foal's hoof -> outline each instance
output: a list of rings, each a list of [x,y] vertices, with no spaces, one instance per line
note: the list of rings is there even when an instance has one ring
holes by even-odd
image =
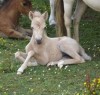
[[[23,73],[23,69],[21,68],[20,67],[17,71],[17,75],[21,75]]]
[[[91,61],[93,59],[89,56],[87,56],[87,59],[85,59]]]
[[[20,56],[20,52],[19,51],[15,53],[15,58],[18,58]]]
[[[54,64],[54,62],[49,62],[47,65],[47,67],[55,65]]]
[[[23,73],[18,71],[17,70],[17,75],[21,75]]]
[[[64,66],[62,64],[58,64],[58,66],[60,69]]]
[[[60,60],[62,61],[58,62],[58,67],[61,69],[63,66],[64,61]]]

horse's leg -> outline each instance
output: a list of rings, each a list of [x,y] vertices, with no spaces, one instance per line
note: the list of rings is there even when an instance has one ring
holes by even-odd
[[[0,37],[4,38],[8,38],[7,35],[6,35],[2,32],[0,30]]]
[[[55,25],[56,24],[55,20],[54,11],[55,0],[49,0],[50,4],[50,10],[51,8],[50,12],[49,23],[49,25]]]
[[[23,27],[19,27],[17,28],[19,32],[27,36],[30,36],[31,38],[32,34],[32,30],[30,29],[24,29]]]
[[[63,0],[64,4],[64,15],[65,25],[67,32],[67,36],[71,37],[71,32],[70,28],[71,24],[71,16],[73,4],[75,0]]]
[[[73,19],[74,25],[74,34],[75,38],[79,43],[79,25],[81,18],[87,7],[87,6],[82,0],[78,0],[77,5],[75,10]]]
[[[17,74],[22,74],[23,72],[27,67],[28,66],[28,62],[30,62],[31,57],[34,55],[34,51],[29,51],[31,52],[28,52],[27,56],[24,62],[19,69],[18,68]]]
[[[2,29],[3,33],[9,37],[9,38],[13,38],[26,39],[30,39],[30,37],[22,34],[22,33],[19,32],[13,29],[5,28],[7,29]]]

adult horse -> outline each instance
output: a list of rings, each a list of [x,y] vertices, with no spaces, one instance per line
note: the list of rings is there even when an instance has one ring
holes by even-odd
[[[18,24],[19,18],[21,15],[22,14],[28,15],[29,11],[32,10],[32,5],[30,1],[31,0],[6,0],[6,2],[0,9],[0,33],[1,33],[0,35],[3,37],[18,38],[22,39],[25,38],[29,38],[29,36],[27,36],[25,32],[31,33],[30,32],[30,31],[22,29],[23,28],[18,27]]]
[[[74,14],[73,21],[74,19],[74,32],[75,38],[78,42],[79,40],[79,23],[83,14],[85,11],[87,7],[88,6],[93,9],[97,11],[100,11],[100,0],[77,0],[77,3],[76,8]],[[76,0],[62,0],[64,1],[60,0],[59,1],[63,2],[64,8],[64,21],[67,32],[67,34],[70,38],[71,36],[71,31],[70,33],[71,29],[70,31],[71,22],[72,10],[73,5],[75,1]],[[55,1],[56,1],[55,5],[58,1],[59,0],[50,0],[51,12],[50,19],[49,17],[49,22],[51,25],[53,21],[53,24],[55,24],[54,17],[54,6],[53,6]],[[59,24],[59,23],[61,20],[56,23]],[[57,11],[58,13],[60,12],[58,11]]]
[[[99,11],[100,13],[100,0],[77,0],[77,4],[76,9],[74,15],[74,20],[73,18],[74,22],[74,32],[75,38],[78,42],[79,40],[79,25],[81,18],[85,11],[87,7],[87,6],[91,8],[96,11]],[[74,0],[74,1],[75,1],[76,0]]]

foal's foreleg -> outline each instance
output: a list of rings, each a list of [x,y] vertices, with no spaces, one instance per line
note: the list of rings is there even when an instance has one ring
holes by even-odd
[[[49,25],[55,25],[56,24],[55,19],[54,10],[55,0],[49,0],[50,4],[50,10],[51,8],[50,12],[49,23]]]
[[[24,62],[18,70],[17,73],[18,74],[24,73],[22,72],[27,68],[28,64],[28,63],[33,55],[34,55],[34,51],[29,51],[26,58]]]
[[[77,3],[76,9],[75,9],[73,21],[74,23],[74,34],[75,38],[77,41],[78,43],[79,41],[79,25],[81,18],[85,11],[87,7],[87,6],[82,0],[78,0]]]
[[[71,32],[70,28],[71,24],[71,16],[73,4],[75,0],[63,0],[64,6],[64,15],[65,25],[67,32],[67,36],[71,37]]]
[[[21,52],[19,51],[15,53],[15,58],[19,60],[20,62],[24,62],[27,56],[27,53]],[[37,66],[38,65],[35,59],[33,58],[31,58],[27,65],[28,66]]]
[[[23,52],[18,51],[18,52],[15,53],[15,58],[19,60],[20,62],[24,62],[27,56],[27,54]]]

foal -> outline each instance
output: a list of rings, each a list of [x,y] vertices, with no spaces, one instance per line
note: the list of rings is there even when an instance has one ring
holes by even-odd
[[[19,69],[18,70],[17,74],[21,74],[24,70],[24,69],[28,68],[26,67],[30,65],[32,66],[36,66],[38,64],[50,66],[48,65],[55,65],[57,64],[60,69],[63,65],[70,64],[82,63],[86,61],[84,60],[91,60],[91,57],[90,57],[86,54],[84,50],[74,39],[67,37],[61,37],[51,38],[46,35],[45,29],[46,25],[45,21],[47,20],[48,14],[47,12],[46,12],[42,14],[39,12],[34,12],[34,13],[30,11],[29,13],[29,17],[31,21],[31,28],[33,29],[33,33],[32,37],[30,41],[26,47],[25,50],[26,48],[26,53],[20,52],[19,51],[15,53],[15,58],[19,59],[23,63]],[[71,57],[68,57],[69,56]]]

